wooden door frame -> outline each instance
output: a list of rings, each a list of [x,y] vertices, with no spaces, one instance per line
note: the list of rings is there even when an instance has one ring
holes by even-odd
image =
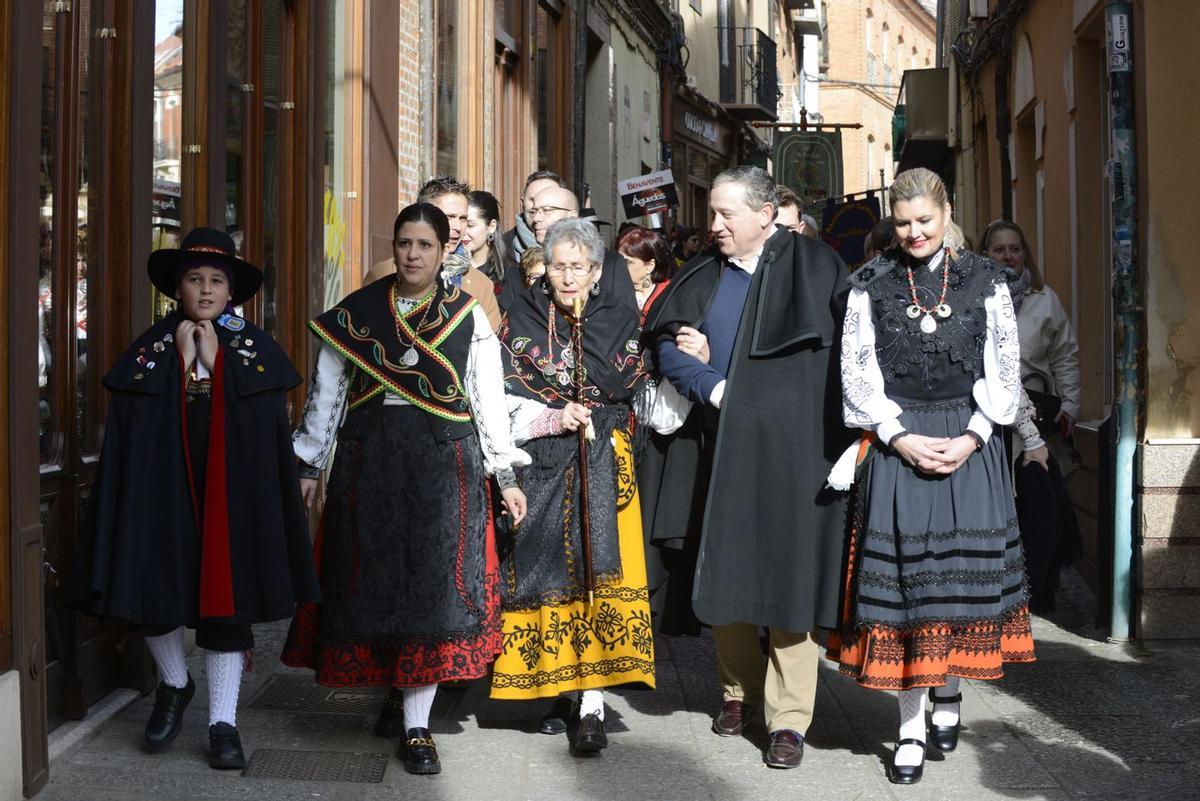
[[[6,327],[3,374],[6,428],[3,438],[6,448],[8,535],[12,621],[12,664],[20,673],[20,694],[23,784],[25,796],[32,796],[47,783],[49,770],[44,679],[44,630],[42,588],[42,535],[39,506],[38,436],[36,426],[28,425],[38,414],[37,382],[23,379],[36,375],[36,349],[28,345],[29,333],[37,330],[38,279],[34,269],[12,269],[38,263],[38,242],[30,233],[38,230],[39,184],[42,4],[13,0],[1,2],[5,41],[5,101],[0,116],[19,109],[5,120],[7,180],[4,189],[3,228],[8,231],[3,244]]]

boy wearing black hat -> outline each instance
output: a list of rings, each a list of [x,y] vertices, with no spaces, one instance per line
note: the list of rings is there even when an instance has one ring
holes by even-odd
[[[215,229],[195,228],[179,248],[152,252],[147,269],[156,288],[179,301],[177,308],[135,340],[102,381],[112,394],[88,529],[80,540],[71,595],[87,613],[132,621],[154,657],[161,680],[143,742],[148,751],[162,750],[179,735],[184,711],[196,688],[184,662],[183,627],[195,628],[197,645],[205,649],[209,692],[209,762],[213,768],[244,768],[245,758],[236,727],[236,709],[244,652],[253,648],[252,624],[291,617],[296,603],[316,600],[319,596],[286,407],[286,392],[302,380],[284,352],[270,336],[234,312],[262,286],[262,271],[237,257],[231,237]]]

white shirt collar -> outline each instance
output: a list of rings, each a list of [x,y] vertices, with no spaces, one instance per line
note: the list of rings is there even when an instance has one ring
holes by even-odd
[[[748,257],[740,258],[729,258],[729,262],[734,266],[752,275],[754,274],[762,254],[763,248],[761,248],[756,252]]]
[[[937,250],[930,258],[926,265],[930,272],[940,268],[945,257],[945,248],[943,247]]]

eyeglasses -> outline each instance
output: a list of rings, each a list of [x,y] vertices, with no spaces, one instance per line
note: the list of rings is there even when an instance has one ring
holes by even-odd
[[[584,278],[592,272],[595,266],[594,264],[552,264],[547,266],[547,270],[548,274],[561,275],[566,272],[570,272],[575,278]]]
[[[531,218],[543,214],[548,214],[552,212],[569,212],[572,210],[564,207],[550,206],[543,206],[531,210],[530,212]]]

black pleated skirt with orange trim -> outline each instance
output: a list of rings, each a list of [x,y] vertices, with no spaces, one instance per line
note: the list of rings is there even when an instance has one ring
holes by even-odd
[[[838,662],[840,671],[871,689],[892,690],[942,686],[948,676],[976,679],[1002,678],[1004,663],[1035,661],[1028,608],[1029,594],[1004,447],[998,432],[958,470],[947,476],[931,476],[914,471],[890,448],[873,448],[861,464],[856,489],[841,628],[831,635],[827,655]],[[901,420],[907,431],[931,436],[955,436],[964,431],[974,409],[970,398],[946,402],[905,404]]]

